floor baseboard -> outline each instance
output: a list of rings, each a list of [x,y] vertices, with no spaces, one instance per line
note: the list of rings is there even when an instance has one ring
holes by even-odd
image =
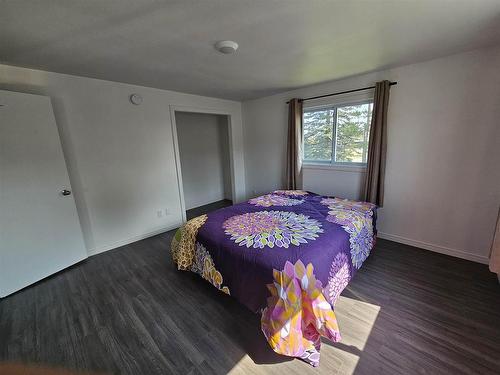
[[[95,255],[129,244],[140,240],[160,234],[174,229],[180,227],[183,223],[177,223],[179,224],[170,225],[166,227],[162,227],[146,233],[128,238],[124,240],[118,241],[102,246],[90,249],[87,250],[89,257]]]
[[[450,248],[425,242],[411,239],[404,237],[396,235],[380,232],[377,233],[377,237],[400,243],[435,252],[452,256],[459,258],[468,260],[484,264],[488,264],[489,260],[488,257],[483,256],[475,254],[464,252],[460,250]]]

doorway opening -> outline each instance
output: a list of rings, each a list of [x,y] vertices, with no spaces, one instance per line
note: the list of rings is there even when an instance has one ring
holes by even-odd
[[[184,202],[185,218],[188,220],[199,215],[224,207],[231,205],[233,200],[233,190],[231,174],[230,139],[229,116],[219,114],[192,112],[175,111],[175,122],[178,150],[178,169],[180,166],[179,180],[182,193],[181,198]]]

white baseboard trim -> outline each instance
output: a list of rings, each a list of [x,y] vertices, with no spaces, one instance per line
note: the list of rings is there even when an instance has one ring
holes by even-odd
[[[377,237],[404,244],[427,250],[460,258],[484,264],[488,264],[489,260],[488,257],[483,256],[475,254],[469,253],[463,251],[429,243],[421,241],[415,240],[400,236],[391,234],[385,233],[378,231]]]
[[[126,239],[107,244],[106,245],[90,249],[87,250],[89,257],[107,251],[129,244],[140,240],[160,234],[171,230],[180,227],[183,223],[179,223],[163,227],[161,227],[143,234],[134,236]]]

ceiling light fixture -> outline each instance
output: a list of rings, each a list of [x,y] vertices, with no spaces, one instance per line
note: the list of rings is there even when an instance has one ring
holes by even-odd
[[[140,105],[142,102],[143,101],[142,96],[136,93],[132,94],[131,94],[129,98],[131,103],[135,105]]]
[[[218,41],[215,45],[216,50],[217,50],[221,53],[225,54],[229,54],[233,53],[238,49],[238,45],[236,42],[228,40],[223,40],[225,41]]]

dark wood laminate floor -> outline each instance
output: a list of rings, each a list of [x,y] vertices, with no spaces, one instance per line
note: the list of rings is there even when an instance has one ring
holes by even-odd
[[[232,205],[232,201],[230,200],[225,199],[225,200],[218,201],[205,205],[187,210],[186,213],[187,220],[189,220],[193,218],[203,214],[209,212],[222,208],[227,207]]]
[[[108,374],[240,374],[246,373],[259,374],[410,374],[417,373],[440,374],[500,374],[500,288],[496,278],[485,266],[379,239],[374,251],[341,297],[335,308],[344,340],[336,344],[323,342],[320,368],[315,369],[300,361],[276,355],[269,348],[260,330],[259,318],[194,274],[177,271],[170,261],[169,250],[173,230],[93,257],[37,284],[0,301],[0,374],[72,374],[80,371]]]

